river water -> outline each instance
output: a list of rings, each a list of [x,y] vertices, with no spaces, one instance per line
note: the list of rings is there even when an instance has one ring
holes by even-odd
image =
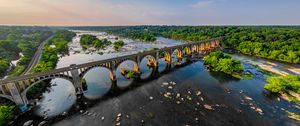
[[[252,80],[240,80],[221,73],[211,72],[205,69],[202,60],[198,60],[190,63],[184,63],[182,67],[177,67],[167,70],[167,66],[162,58],[159,61],[159,67],[158,72],[152,80],[142,81],[136,81],[133,79],[126,79],[119,71],[120,67],[133,68],[133,61],[127,61],[121,64],[118,68],[116,77],[118,87],[124,89],[133,84],[138,86],[125,91],[115,96],[109,97],[105,97],[111,87],[112,83],[109,78],[109,71],[105,68],[96,68],[92,69],[83,76],[87,82],[87,90],[84,91],[84,96],[87,100],[81,109],[75,109],[75,114],[67,115],[69,109],[79,107],[75,105],[78,101],[76,101],[75,89],[69,81],[59,78],[51,80],[50,91],[43,93],[43,97],[34,109],[35,114],[41,116],[46,116],[51,119],[59,115],[65,115],[68,117],[58,120],[50,121],[52,125],[62,126],[85,125],[113,125],[119,122],[123,125],[139,125],[143,124],[150,125],[221,125],[276,125],[280,126],[287,125],[300,125],[300,123],[288,118],[285,109],[300,114],[299,105],[284,100],[271,95],[264,89],[266,76],[249,63],[257,63],[255,59],[240,55],[233,55],[233,57],[241,60],[246,70],[254,74]],[[179,44],[182,42],[161,37],[157,37],[158,43],[147,43],[135,41],[128,39],[118,38],[125,41],[126,45],[118,52],[113,51],[112,47],[108,47],[101,55],[97,53],[89,53],[89,51],[82,51],[79,42],[81,34],[90,34],[95,35],[99,38],[107,38],[112,42],[116,41],[115,36],[111,36],[104,33],[84,31],[74,31],[78,34],[69,45],[71,54],[60,58],[56,68],[65,67],[74,64],[79,64],[134,53],[152,48],[160,48]],[[146,59],[141,62],[140,68],[142,72],[141,79],[146,79],[152,75],[153,69],[146,66]],[[287,68],[280,64],[276,64],[281,69]],[[120,112],[121,114],[120,119],[116,121]],[[264,59],[260,59],[260,63],[263,63]],[[178,93],[180,95],[177,99]]]

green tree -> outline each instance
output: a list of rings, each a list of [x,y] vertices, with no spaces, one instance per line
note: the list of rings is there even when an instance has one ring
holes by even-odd
[[[114,47],[115,50],[119,50],[121,47],[125,45],[124,41],[120,40],[119,40],[115,42],[113,47]]]
[[[0,106],[0,125],[4,125],[7,121],[13,118],[13,117],[15,106]]]
[[[2,73],[6,72],[10,65],[10,63],[6,60],[0,59],[0,73]]]

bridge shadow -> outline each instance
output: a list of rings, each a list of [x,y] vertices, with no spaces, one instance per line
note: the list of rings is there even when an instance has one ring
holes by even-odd
[[[136,89],[140,87],[145,85],[145,83],[150,82],[154,80],[156,80],[165,75],[176,71],[183,67],[187,66],[199,60],[188,60],[187,62],[180,64],[182,65],[177,65],[174,67],[171,66],[171,64],[168,64],[164,71],[160,72],[159,72],[157,67],[153,69],[152,73],[149,78],[145,79],[138,78],[134,80],[132,84],[126,88],[124,89],[116,88],[118,89],[112,89],[106,94],[100,98],[93,100],[87,98],[82,94],[77,96],[77,101],[70,110],[70,114],[75,114],[80,110],[84,110],[94,106],[95,105],[101,102],[104,102],[111,99],[122,95],[128,92]],[[58,119],[61,117],[57,117]],[[117,82],[112,82],[115,83]],[[116,87],[111,87],[114,88]]]
[[[236,78],[230,75],[220,72],[209,71],[209,74],[216,79],[219,83],[224,84],[222,83],[237,82],[241,80],[238,78]]]

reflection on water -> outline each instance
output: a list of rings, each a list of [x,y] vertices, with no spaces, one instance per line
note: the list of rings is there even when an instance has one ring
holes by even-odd
[[[250,64],[243,60],[243,64],[246,70],[254,74],[253,79],[251,80],[237,80],[226,75],[213,72],[207,72],[203,66],[203,62],[199,61],[186,67],[180,68],[178,75],[171,74],[166,77],[169,81],[173,81],[184,84],[193,84],[200,81],[199,85],[204,92],[209,92],[207,97],[215,98],[222,97],[219,99],[214,99],[219,101],[232,100],[232,105],[240,105],[241,103],[240,99],[234,99],[228,98],[223,100],[224,94],[220,95],[220,89],[233,90],[237,93],[231,95],[236,95],[235,97],[239,98],[245,95],[252,97],[259,106],[265,111],[270,111],[272,114],[274,108],[274,104],[279,107],[283,107],[295,112],[296,111],[300,111],[292,108],[289,103],[279,102],[264,95],[264,87],[265,82],[263,74]],[[39,102],[39,104],[36,108],[36,113],[39,115],[46,113],[54,116],[68,110],[76,101],[75,90],[71,83],[62,79],[54,79],[50,82],[58,84],[55,86],[51,86],[51,91],[43,94],[45,98]],[[79,64],[104,59],[106,59],[118,56],[134,53],[146,49],[175,45],[181,43],[174,40],[158,37],[158,44],[148,43],[141,43],[130,40],[126,40],[127,45],[126,45],[125,49],[120,52],[106,51],[102,56],[96,53],[90,54],[81,53],[71,54],[60,59],[57,65],[58,68],[69,66],[71,64]],[[84,93],[84,96],[89,99],[96,99],[101,97],[108,92],[112,85],[109,75],[108,69],[104,68],[95,68],[83,75],[87,82],[87,89]],[[127,88],[135,79],[128,79],[120,74],[120,68],[123,67],[127,69],[133,69],[133,61],[126,61],[119,65],[116,72],[117,85],[121,88]],[[146,64],[147,60],[143,60],[140,64],[139,67],[142,73],[141,78],[142,79],[148,78],[153,71],[153,68],[149,68]],[[160,58],[158,61],[158,72],[162,72],[168,68],[164,58]],[[179,60],[177,59],[174,53],[172,55],[172,66],[174,67],[176,63],[182,63],[186,62],[186,57]],[[245,111],[253,111],[250,109],[245,109],[250,106],[242,106]],[[282,114],[282,112],[274,111],[276,112],[273,116],[278,117],[278,114]],[[235,58],[245,58],[242,56],[235,56]],[[266,116],[271,118],[270,114],[266,114]],[[243,89],[244,94],[239,93]],[[270,101],[273,105],[270,106]],[[78,35],[76,39],[77,42]]]
[[[125,68],[127,71],[132,70],[134,69],[134,65],[137,64],[133,61],[128,61],[130,60],[126,61],[125,61],[120,64],[117,68],[116,73],[117,86],[122,89],[126,88],[127,87],[131,85],[134,80],[134,78],[129,78],[129,79],[125,77],[125,76],[121,74],[121,68]]]
[[[131,125],[141,125],[140,120],[145,120],[146,124],[167,125],[174,125],[185,124],[187,122],[194,124],[195,116],[204,121],[199,123],[221,125],[224,123],[231,125],[267,125],[285,126],[296,125],[300,123],[288,118],[282,109],[288,110],[296,113],[300,113],[300,110],[294,107],[296,105],[283,100],[278,101],[266,95],[263,87],[265,83],[264,80],[257,79],[247,80],[239,80],[237,81],[222,74],[207,71],[203,65],[203,61],[198,61],[187,65],[185,67],[181,67],[161,76],[154,80],[145,83],[138,82],[139,85],[144,85],[139,88],[126,92],[126,95],[121,95],[117,97],[101,101],[86,110],[93,113],[99,113],[101,116],[95,117],[78,114],[71,116],[66,119],[56,123],[53,125],[62,126],[68,126],[77,125],[81,126],[88,125],[92,126],[103,125],[111,125],[115,123],[115,117],[119,112],[126,116],[122,119],[122,125],[127,123]],[[176,104],[175,99],[170,100],[164,97],[160,92],[164,93],[168,91],[173,92],[180,93],[183,95],[188,95],[188,91],[192,91],[192,95],[196,89],[202,92],[200,96],[204,98],[203,103],[205,104],[212,105],[213,110],[205,110],[205,108],[196,110],[196,102],[200,102],[200,99],[193,97],[191,101],[183,101],[180,105]],[[164,82],[171,82],[170,81],[176,82],[173,91],[162,86]],[[252,107],[259,108],[264,112],[261,115],[252,108]],[[150,118],[146,115],[149,112],[153,113],[154,117]],[[153,96],[154,100],[149,100],[149,96]],[[197,116],[201,113],[204,113],[204,116]],[[106,118],[101,121],[102,116]],[[131,118],[126,117],[127,113]],[[194,125],[200,125],[198,122]]]
[[[166,70],[168,65],[165,60],[164,58],[158,60],[158,67],[159,65],[158,69],[159,74],[160,73]]]
[[[240,79],[232,77],[232,76],[227,74],[218,72],[210,71],[209,70],[209,74],[217,80],[218,80],[219,83],[223,84],[224,83],[228,83],[234,81],[238,82]]]
[[[158,37],[156,43],[148,43],[136,41],[128,39],[120,38],[127,44],[119,52],[115,52],[111,46],[104,50],[100,50],[105,54],[101,55],[96,53],[89,53],[83,52],[79,42],[81,34],[91,34],[96,36],[101,39],[106,38],[114,43],[116,41],[114,37],[101,32],[79,31],[74,31],[77,32],[77,36],[73,38],[72,42],[69,44],[70,52],[70,56],[65,56],[60,58],[57,64],[57,68],[67,67],[73,64],[80,64],[100,60],[107,59],[119,56],[131,54],[139,52],[139,51],[148,50],[152,48],[159,48],[181,44],[182,42],[174,40],[161,37]],[[72,92],[71,96],[67,95],[59,95],[62,94],[67,93],[64,89],[66,85],[70,85],[70,82],[67,82],[60,79],[53,79],[52,82],[57,82],[57,86],[51,87],[51,91],[43,93],[43,97],[49,100],[43,100],[38,103],[40,103],[37,107],[37,113],[42,113],[46,110],[47,115],[57,115],[67,110],[74,104],[76,96]],[[86,73],[84,77],[87,82],[87,90],[83,92],[85,97],[91,99],[96,99],[102,97],[110,88],[112,83],[109,76],[109,71],[104,68],[95,68]],[[132,78],[128,79],[120,74],[119,68],[116,73],[117,84],[121,89],[129,86],[133,82]],[[147,78],[151,75],[152,69],[146,66],[143,60],[139,68],[142,72],[141,78]],[[132,63],[128,62],[125,62],[121,64],[131,69],[133,68]],[[167,65],[160,60],[158,63],[161,65],[160,70],[165,69],[163,68]],[[74,99],[70,101],[65,99],[70,98]],[[49,102],[51,102],[51,106],[49,106]],[[66,104],[60,104],[66,102]],[[52,109],[56,107],[58,109]],[[74,53],[79,52],[81,53]],[[37,114],[42,115],[44,114]]]
[[[87,89],[88,90],[84,91],[84,96],[87,98],[92,99],[96,99],[101,97],[107,93],[110,89],[112,84],[110,77],[110,70],[106,69],[108,68],[99,67],[101,68],[97,67],[90,70],[85,74],[83,78],[86,80],[87,84]]]
[[[72,83],[69,81],[64,79],[56,78],[58,79],[53,79],[50,83],[51,85],[50,90],[51,94],[47,92],[43,94],[43,99],[36,104],[38,104],[36,108],[35,109],[35,113],[38,115],[43,116],[47,116],[49,117],[58,115],[67,110],[76,102],[75,88],[74,88]]]

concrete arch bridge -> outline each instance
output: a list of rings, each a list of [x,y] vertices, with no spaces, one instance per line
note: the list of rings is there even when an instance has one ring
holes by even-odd
[[[73,64],[68,67],[56,69],[50,71],[20,76],[0,81],[0,97],[8,99],[12,101],[21,108],[26,108],[28,101],[26,97],[26,94],[29,88],[40,82],[44,80],[56,78],[62,78],[68,80],[72,83],[78,94],[82,94],[82,84],[83,76],[91,69],[97,67],[102,67],[107,68],[110,72],[110,79],[115,82],[116,78],[116,70],[121,63],[129,60],[134,62],[134,66],[133,71],[138,72],[139,70],[139,65],[144,58],[148,57],[147,65],[154,67],[158,67],[158,58],[164,58],[167,64],[172,64],[172,54],[175,52],[177,59],[181,59],[185,56],[188,56],[194,54],[204,53],[209,51],[213,51],[221,49],[222,38],[215,38],[213,39],[190,43],[186,43],[179,45],[169,47],[161,48],[161,49],[134,54],[117,57],[109,59],[91,62],[78,65]],[[116,86],[117,85],[113,85],[112,88]]]

